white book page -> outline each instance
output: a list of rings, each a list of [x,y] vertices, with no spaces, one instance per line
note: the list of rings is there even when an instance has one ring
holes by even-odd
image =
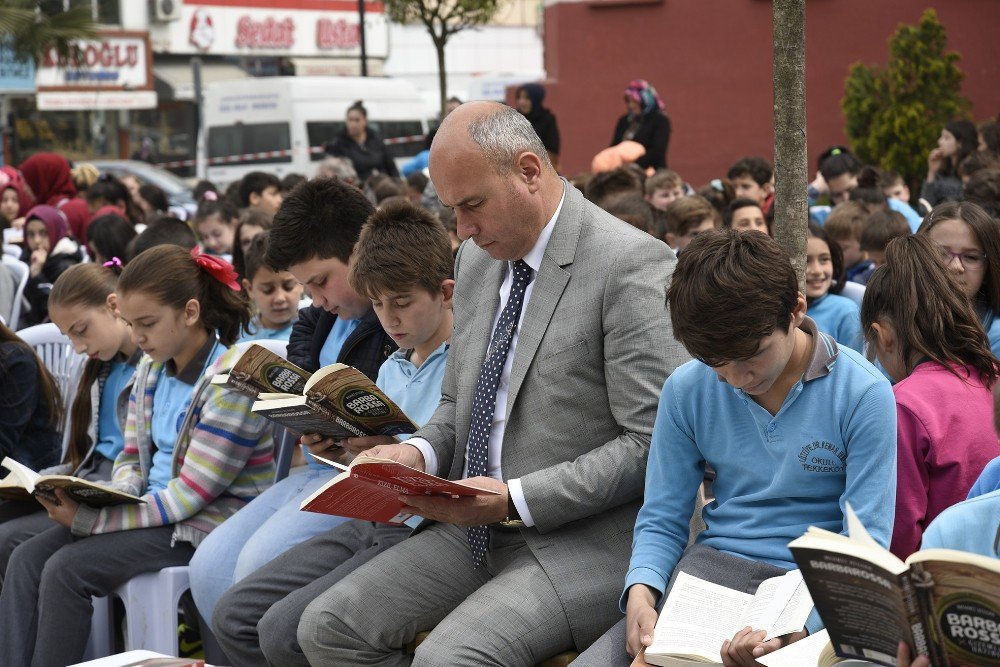
[[[812,607],[812,602],[802,578],[801,572],[796,569],[788,572],[783,575],[765,580],[760,584],[752,601],[740,623],[740,628],[750,626],[756,631],[765,629],[768,633],[765,640],[801,630]]]
[[[765,640],[800,631],[804,628],[805,623],[814,605],[806,585],[799,570],[794,570],[788,574],[797,573],[797,581],[793,593],[778,617],[770,627],[769,633]]]
[[[5,457],[0,465],[8,469],[13,477],[30,493],[34,493],[34,482],[39,478],[39,474],[10,457]]]
[[[825,628],[816,633],[764,656],[758,658],[755,660],[766,667],[811,667],[817,665],[820,653],[829,641],[829,636]]]
[[[873,548],[879,551],[885,551],[885,549],[874,540],[865,528],[848,501],[846,504],[846,515],[848,530],[848,534],[851,539]]]
[[[655,626],[653,643],[646,651],[647,655],[655,654],[689,656],[697,656],[720,663],[720,650],[723,642],[732,638],[741,628],[740,621],[754,596],[705,581],[681,571],[678,576]]]

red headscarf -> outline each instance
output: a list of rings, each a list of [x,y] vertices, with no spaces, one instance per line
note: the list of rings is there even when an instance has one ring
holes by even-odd
[[[25,182],[20,172],[16,169],[10,166],[4,166],[0,168],[0,192],[8,189],[12,189],[17,193],[19,205],[18,217],[24,217],[35,201],[28,193],[25,187]]]
[[[61,201],[75,198],[77,193],[70,174],[70,165],[64,156],[54,153],[38,153],[25,160],[20,166],[20,170],[25,180],[34,193],[37,202],[52,206],[58,206]]]

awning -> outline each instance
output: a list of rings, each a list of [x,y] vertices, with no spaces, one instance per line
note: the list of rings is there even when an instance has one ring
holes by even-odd
[[[154,74],[157,81],[157,88],[163,98],[168,99],[194,101],[193,71],[190,63],[159,63],[154,65]],[[201,69],[202,87],[217,81],[239,80],[248,78],[248,74],[240,67],[227,63],[203,63]]]

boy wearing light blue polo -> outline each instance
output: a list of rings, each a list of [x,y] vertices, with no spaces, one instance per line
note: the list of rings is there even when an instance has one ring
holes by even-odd
[[[675,336],[695,358],[670,375],[662,392],[648,460],[644,503],[637,520],[621,607],[628,617],[581,657],[581,665],[629,664],[630,657],[651,643],[658,611],[678,570],[752,594],[761,581],[796,567],[786,545],[812,525],[846,533],[845,506],[849,501],[874,538],[888,548],[894,515],[896,446],[894,398],[888,381],[856,351],[840,346],[806,317],[806,303],[787,255],[770,236],[723,229],[698,237],[679,259],[667,296]],[[806,635],[799,633],[763,643],[764,633],[743,630],[720,648],[726,665],[753,664],[753,659]],[[716,498],[704,507],[706,528],[688,550],[689,522],[707,465],[717,473],[711,488]],[[809,631],[822,627],[814,611],[806,626]]]

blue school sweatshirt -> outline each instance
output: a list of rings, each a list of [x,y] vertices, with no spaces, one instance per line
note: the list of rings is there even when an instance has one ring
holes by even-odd
[[[811,302],[808,306],[807,315],[813,319],[820,331],[832,335],[839,345],[849,347],[858,352],[863,352],[863,342],[861,334],[860,313],[858,305],[852,300],[841,295],[829,293]]]
[[[969,499],[995,491],[1000,489],[1000,456],[987,464],[976,481],[971,488],[967,497]]]
[[[998,548],[1000,541],[1000,490],[963,501],[945,510],[933,520],[923,535],[921,549],[938,548],[954,549],[996,558],[1000,555]]]
[[[807,317],[801,328],[812,334],[813,351],[808,369],[790,391],[777,414],[773,416],[744,392],[720,380],[714,370],[698,360],[685,363],[668,378],[661,394],[647,466],[644,501],[635,526],[632,556],[620,605],[624,613],[629,586],[643,583],[662,594],[688,541],[689,523],[707,462],[717,473],[712,487],[716,498],[703,509],[707,528],[697,537],[698,542],[731,554],[788,569],[797,567],[786,545],[814,526],[846,535],[845,503],[849,502],[873,537],[888,549],[893,527],[896,481],[896,412],[890,383],[859,354],[818,333],[813,322]]]

